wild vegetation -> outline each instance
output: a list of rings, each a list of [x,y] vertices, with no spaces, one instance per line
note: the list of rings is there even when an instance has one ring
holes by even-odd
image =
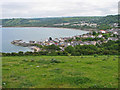
[[[3,62],[2,67],[2,72],[3,78],[2,76],[3,81],[2,82],[3,88],[118,88],[118,79],[119,81],[118,74],[118,56],[103,55],[101,56],[96,55],[92,56],[93,55],[89,56],[17,56],[3,57],[2,62]]]

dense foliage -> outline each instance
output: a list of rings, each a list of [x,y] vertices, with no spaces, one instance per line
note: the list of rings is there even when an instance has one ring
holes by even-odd
[[[104,43],[101,45],[97,44],[96,46],[92,45],[82,45],[84,46],[78,45],[77,46],[70,48],[72,49],[68,48],[70,49],[66,48],[66,51],[71,51],[70,54],[74,56],[75,54],[75,56],[78,55],[76,56],[85,55],[91,55],[95,54],[104,55],[116,55],[120,54],[118,53],[120,50],[119,49],[119,45],[120,41],[108,41],[108,43]]]

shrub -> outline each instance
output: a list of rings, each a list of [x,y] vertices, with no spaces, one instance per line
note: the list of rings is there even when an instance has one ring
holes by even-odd
[[[98,57],[98,55],[96,54],[94,54],[94,57]]]
[[[113,58],[113,62],[114,61],[117,59]]]
[[[51,61],[49,62],[54,63],[59,63],[61,62],[55,59],[51,59]]]
[[[28,62],[28,59],[24,59],[21,61]]]
[[[86,62],[86,64],[93,64],[93,62],[91,60],[90,62]]]
[[[105,58],[101,60],[106,61],[108,60]]]
[[[36,60],[32,59],[31,58],[31,62],[34,62]]]

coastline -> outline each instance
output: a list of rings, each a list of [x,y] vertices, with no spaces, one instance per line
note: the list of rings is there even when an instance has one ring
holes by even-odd
[[[28,27],[24,26],[26,27],[22,26],[16,26],[18,27],[14,26],[16,27],[6,26],[8,27],[1,27],[4,28],[56,28],[69,29],[77,30],[86,31],[99,31],[96,29],[82,29],[84,30],[80,29],[72,28],[58,27],[29,27],[31,26]]]
[[[62,30],[62,28],[55,27],[20,27],[20,28],[28,28],[29,31],[29,28],[32,28],[34,31],[35,28],[39,28],[41,29],[44,28],[42,29],[47,28],[53,28],[53,29],[56,28],[57,29],[58,28],[58,30]],[[63,28],[65,31],[67,29],[73,31],[74,32],[80,30],[78,31],[82,32],[83,31],[83,32],[88,33],[90,31],[81,30],[79,29],[67,28]],[[3,27],[1,28],[5,28],[8,29],[6,28],[11,28],[10,30],[12,30],[12,28],[14,29],[16,28],[17,31],[17,28],[19,28],[19,27]],[[30,50],[32,49],[30,48],[29,48]],[[74,31],[74,30],[75,30],[76,31]],[[13,38],[13,40],[14,40],[14,39]],[[17,38],[17,40],[18,40],[18,39]],[[11,41],[12,41],[12,40],[11,39]],[[4,29],[3,29],[3,30],[4,30]],[[52,30],[52,29],[51,29],[51,30]]]

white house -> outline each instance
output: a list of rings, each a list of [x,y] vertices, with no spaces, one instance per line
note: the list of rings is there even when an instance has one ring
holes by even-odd
[[[119,38],[109,37],[108,40],[117,41],[118,39]]]
[[[106,33],[106,31],[104,30],[100,30],[100,33]]]
[[[118,35],[118,32],[114,32],[112,33]]]
[[[88,38],[88,35],[83,35],[82,37],[84,38]]]
[[[102,36],[101,34],[96,37],[101,38],[102,38],[103,34]]]
[[[72,44],[68,43],[68,47],[69,46]]]

